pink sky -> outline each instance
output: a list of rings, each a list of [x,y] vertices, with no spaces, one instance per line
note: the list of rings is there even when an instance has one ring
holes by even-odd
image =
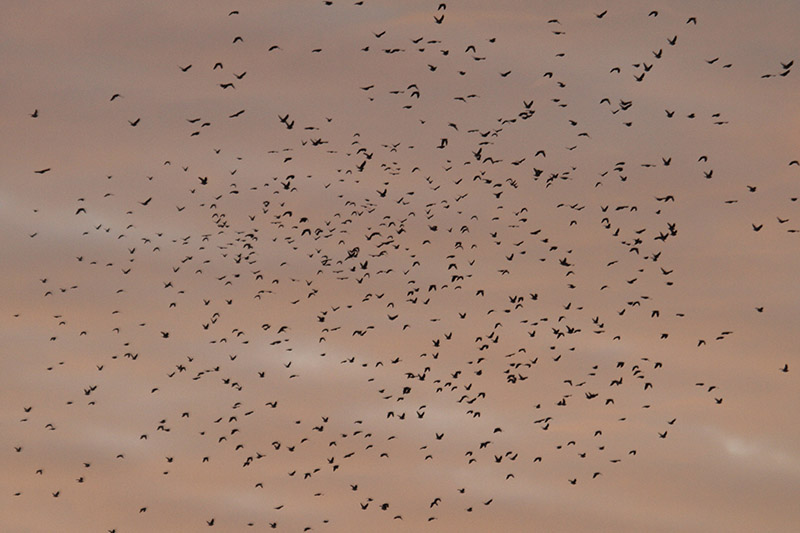
[[[406,1],[143,2],[127,5],[92,0],[77,4],[11,3],[0,23],[4,81],[0,86],[0,172],[2,351],[0,374],[0,530],[12,531],[341,531],[793,531],[800,520],[800,433],[797,336],[800,256],[800,105],[795,58],[800,7],[790,2],[678,2],[648,6],[635,2],[450,2]]]

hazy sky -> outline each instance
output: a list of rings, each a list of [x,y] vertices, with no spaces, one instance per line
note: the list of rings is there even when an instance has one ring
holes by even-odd
[[[0,288],[0,528],[4,531],[413,531],[794,531],[800,521],[800,359],[797,352],[800,293],[800,105],[797,66],[799,5],[794,2],[561,2],[301,1],[91,2],[9,2],[0,21],[0,151],[1,283]]]

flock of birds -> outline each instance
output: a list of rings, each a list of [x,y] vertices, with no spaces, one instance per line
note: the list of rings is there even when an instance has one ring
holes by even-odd
[[[764,191],[763,180],[740,189],[707,187],[723,180],[724,154],[664,146],[650,158],[629,160],[618,156],[647,131],[722,135],[735,125],[723,100],[719,110],[689,107],[686,100],[645,92],[662,69],[688,64],[717,76],[736,69],[735,58],[699,57],[684,45],[703,30],[704,18],[645,9],[634,23],[650,26],[632,65],[607,55],[600,95],[573,88],[583,82],[566,66],[574,57],[568,18],[543,18],[537,26],[555,53],[544,59],[519,56],[513,66],[503,34],[448,33],[448,24],[464,23],[455,6],[434,2],[420,20],[352,35],[354,50],[284,42],[263,43],[248,29],[246,9],[224,10],[218,58],[189,54],[172,68],[172,83],[208,96],[193,99],[165,159],[141,152],[141,168],[111,169],[59,202],[60,233],[76,230],[51,251],[50,273],[32,273],[31,310],[9,312],[19,324],[40,310],[48,333],[37,363],[46,397],[31,387],[14,400],[15,423],[3,429],[15,442],[3,460],[23,467],[8,510],[28,499],[54,515],[67,512],[57,506],[91,487],[125,503],[112,515],[98,511],[92,526],[101,531],[155,530],[173,503],[163,494],[129,496],[110,479],[122,472],[154,487],[198,483],[212,491],[246,493],[255,506],[231,512],[224,500],[205,502],[187,529],[347,530],[361,512],[375,527],[440,528],[457,514],[491,516],[514,508],[507,495],[537,478],[567,489],[601,484],[655,445],[667,446],[683,422],[669,396],[679,389],[708,409],[725,409],[727,391],[706,373],[683,389],[665,374],[738,335],[731,329],[702,329],[702,311],[687,311],[681,285],[700,270],[675,255],[695,219],[686,214],[691,190],[702,190],[716,210],[740,208]],[[156,134],[164,121],[122,86],[96,103],[122,145]],[[736,230],[745,242],[767,236],[795,247],[798,188]],[[344,81],[335,89],[287,81],[294,71],[279,58],[288,53],[294,61],[343,61]],[[272,61],[291,88],[346,103],[273,108],[264,75]],[[123,419],[137,429],[116,434],[107,446],[75,448],[86,428],[116,427]],[[357,18],[371,3],[327,0],[314,5],[326,15]],[[753,78],[770,84],[791,81],[794,61],[787,56]],[[55,158],[31,167],[32,180],[70,180]],[[26,232],[32,247],[56,230],[39,222],[48,210],[35,208]],[[244,64],[236,54],[257,40],[262,63]],[[48,123],[50,108],[26,109],[32,129]],[[738,303],[756,318],[771,312],[762,300]],[[612,8],[587,15],[598,26],[617,16]],[[787,156],[780,172],[800,177],[799,161]],[[63,446],[74,450],[58,466],[46,458]],[[772,368],[777,380],[791,371],[789,361]]]

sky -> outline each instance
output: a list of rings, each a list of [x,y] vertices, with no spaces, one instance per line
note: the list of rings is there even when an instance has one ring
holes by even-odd
[[[697,2],[383,1],[87,2],[74,3],[10,2],[0,23],[0,51],[5,75],[0,88],[0,313],[0,528],[4,531],[564,531],[793,531],[800,520],[800,395],[798,345],[800,246],[800,109],[796,60],[800,6],[793,2]]]

